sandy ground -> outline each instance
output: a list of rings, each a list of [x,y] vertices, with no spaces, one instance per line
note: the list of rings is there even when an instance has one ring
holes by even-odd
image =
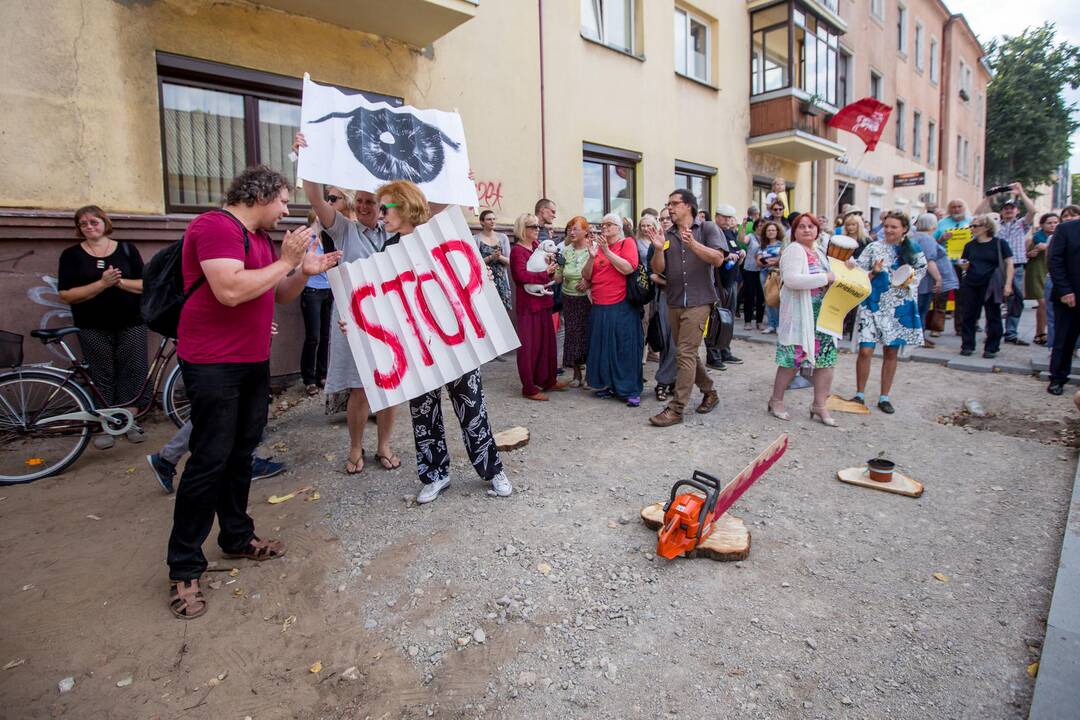
[[[305,400],[272,419],[269,443],[290,465],[289,473],[254,485],[250,508],[261,534],[287,540],[288,556],[265,564],[222,560],[212,538],[206,548],[217,565],[208,615],[191,623],[172,619],[167,608],[164,549],[174,502],[152,481],[143,459],[172,432],[164,422],[149,426],[150,442],[88,452],[69,473],[26,486],[0,488],[0,668],[0,716],[7,718],[567,718],[1025,717],[1034,682],[1025,669],[1038,658],[1076,459],[1075,450],[1055,442],[1063,420],[1076,415],[1069,398],[1053,398],[1031,377],[960,373],[931,365],[903,363],[893,394],[897,415],[840,416],[838,431],[804,419],[809,390],[788,394],[795,421],[781,424],[764,413],[773,371],[770,348],[742,343],[735,348],[748,362],[716,376],[722,398],[719,410],[665,431],[647,427],[645,418],[659,407],[650,396],[638,411],[573,390],[540,404],[519,399],[513,362],[491,364],[483,370],[495,429],[524,423],[533,431],[530,445],[503,457],[517,492],[511,499],[490,499],[468,464],[453,425],[454,484],[435,504],[419,508],[408,418],[400,416],[394,440],[404,468],[387,473],[371,462],[362,476],[346,478],[344,424],[324,417],[320,400]],[[790,451],[733,509],[752,531],[752,555],[743,563],[656,559],[655,538],[636,518],[640,506],[664,498],[673,482],[699,468],[730,478],[782,430],[790,433]],[[834,474],[881,451],[927,487],[920,500],[839,484]],[[993,422],[941,424],[972,397],[996,415]],[[321,498],[269,505],[266,498],[311,483]],[[843,355],[834,389],[844,395],[853,391],[853,358]],[[70,675],[76,686],[60,695],[56,683]]]

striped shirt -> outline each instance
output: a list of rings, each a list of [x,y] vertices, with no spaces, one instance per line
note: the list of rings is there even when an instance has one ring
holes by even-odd
[[[1014,265],[1020,266],[1026,264],[1027,259],[1026,252],[1026,239],[1030,229],[1023,218],[1019,217],[1013,221],[1000,223],[999,232],[999,237],[1007,241],[1013,254]]]

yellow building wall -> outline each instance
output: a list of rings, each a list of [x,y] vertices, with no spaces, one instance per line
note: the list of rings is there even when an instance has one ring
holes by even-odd
[[[404,97],[408,104],[458,110],[463,116],[473,171],[504,222],[531,208],[541,193],[539,42],[537,4],[520,0],[490,0],[480,4],[476,17],[421,51],[390,40],[248,3],[193,0],[121,3],[110,0],[7,1],[0,3],[0,40],[5,48],[0,66],[5,82],[0,91],[0,161],[6,170],[0,182],[0,206],[67,209],[94,202],[113,212],[159,214],[165,211],[155,50],[296,77],[309,71],[314,79]],[[638,150],[644,157],[637,175],[638,208],[660,205],[673,187],[675,159],[720,167],[713,189],[713,201],[746,206],[751,188],[744,143],[748,132],[748,15],[743,5],[724,0],[699,0],[694,11],[712,17],[714,90],[674,74],[673,1],[639,2],[642,62],[580,37],[580,0],[549,0],[543,3],[546,95],[547,194],[558,203],[563,220],[582,211],[582,141]]]

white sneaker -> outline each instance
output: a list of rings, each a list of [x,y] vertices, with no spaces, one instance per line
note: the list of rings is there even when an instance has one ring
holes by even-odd
[[[511,495],[513,490],[511,483],[504,472],[499,472],[491,481],[492,487],[496,495],[500,497],[507,497]]]
[[[429,484],[425,484],[420,492],[417,496],[417,504],[423,504],[430,503],[436,499],[443,490],[450,486],[450,477],[445,477]]]

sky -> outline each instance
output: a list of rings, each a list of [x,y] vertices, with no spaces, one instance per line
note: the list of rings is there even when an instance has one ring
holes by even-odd
[[[1037,25],[1048,20],[1056,25],[1058,42],[1065,40],[1075,45],[1080,45],[1080,5],[1073,0],[1025,0],[1021,2],[1002,0],[944,0],[952,13],[962,13],[985,47],[990,39],[1004,35],[1018,35],[1029,25]],[[1070,164],[1070,173],[1080,173],[1080,129],[1072,136],[1072,154]],[[1080,90],[1072,90],[1066,86],[1064,94],[1067,101],[1080,104]],[[1074,113],[1080,115],[1080,109]]]

